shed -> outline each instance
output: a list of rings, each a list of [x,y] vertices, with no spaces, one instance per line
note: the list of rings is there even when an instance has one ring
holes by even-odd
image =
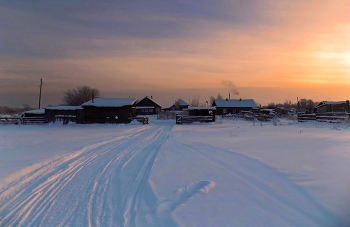
[[[46,107],[45,110],[45,116],[46,122],[54,122],[58,119],[66,119],[77,123],[81,123],[82,121],[80,117],[83,114],[79,113],[83,111],[83,108],[80,106],[57,106],[55,107]]]
[[[214,107],[190,107],[192,106],[188,107],[189,115],[190,116],[212,116],[216,110],[216,108]]]
[[[131,98],[96,98],[85,103],[81,105],[85,112],[85,118],[84,123],[127,123],[130,117],[135,117],[136,113],[136,105],[137,99]]]
[[[253,99],[215,99],[212,105],[212,106],[216,107],[217,112],[216,113],[221,115],[226,114],[235,114],[239,113],[243,111],[252,111],[253,108],[257,108],[257,105]]]
[[[150,99],[148,96],[145,96],[144,98],[137,102],[136,107],[136,114],[139,115],[149,115],[158,114],[161,110],[162,108],[160,104],[153,100],[152,95]]]
[[[23,124],[41,124],[46,123],[45,116],[45,109],[37,109],[35,110],[25,111],[20,115]]]
[[[336,101],[338,102],[330,101],[323,101],[321,102],[315,107],[314,112],[318,113],[322,113],[339,112],[345,112],[350,113],[350,109],[349,100],[345,101]]]

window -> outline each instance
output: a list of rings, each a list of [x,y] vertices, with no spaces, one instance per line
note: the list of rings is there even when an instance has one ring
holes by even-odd
[[[223,109],[223,113],[226,114],[227,113],[227,109]]]

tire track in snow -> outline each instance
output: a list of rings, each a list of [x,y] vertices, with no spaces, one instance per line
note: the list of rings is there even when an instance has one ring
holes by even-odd
[[[158,127],[152,126],[144,126],[128,131],[125,136],[90,145],[66,157],[59,158],[33,170],[5,187],[0,193],[0,226],[137,226],[140,222],[147,223],[145,216],[152,216],[151,212],[157,201],[148,185],[148,178],[161,145],[168,137],[171,126]],[[150,200],[144,197],[154,197]]]
[[[188,149],[199,154],[210,162],[216,163],[216,167],[223,169],[223,172],[228,172],[237,183],[241,185],[247,184],[250,191],[254,191],[255,203],[263,209],[268,211],[287,221],[293,226],[300,226],[300,219],[306,224],[302,226],[327,226],[336,224],[341,220],[334,214],[325,208],[303,189],[287,177],[289,176],[255,159],[233,152],[221,149],[210,145],[197,142],[171,142],[184,149]],[[232,160],[233,155],[235,163],[227,163],[227,160]],[[225,160],[223,153],[232,157]],[[247,190],[247,197],[251,196]],[[269,201],[268,205],[265,201]],[[217,155],[218,152],[222,154]]]

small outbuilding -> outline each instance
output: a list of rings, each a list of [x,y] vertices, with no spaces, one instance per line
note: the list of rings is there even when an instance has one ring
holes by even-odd
[[[25,111],[21,113],[20,117],[23,124],[42,124],[46,123],[45,116],[45,109],[37,109],[35,110]]]
[[[85,112],[85,118],[84,123],[128,123],[130,117],[136,117],[136,105],[137,99],[129,98],[96,98],[85,103],[81,105]]]
[[[341,112],[345,112],[350,113],[350,109],[349,100],[345,101],[340,101],[336,102],[328,101],[323,101],[318,104],[314,109],[314,112],[317,113],[324,113]]]
[[[45,116],[46,122],[55,122],[59,120],[63,121],[64,123],[68,123],[68,121],[79,123],[83,122],[82,121],[83,109],[81,106],[58,106],[54,107],[46,107],[45,110]]]
[[[146,97],[145,97],[136,103],[136,114],[139,115],[149,115],[158,114],[162,109],[161,105],[154,101],[152,95],[150,99],[147,95]]]
[[[217,112],[215,113],[220,115],[231,114],[237,114],[243,111],[252,111],[253,108],[257,108],[257,105],[253,99],[215,99],[212,105],[214,107],[216,107]]]

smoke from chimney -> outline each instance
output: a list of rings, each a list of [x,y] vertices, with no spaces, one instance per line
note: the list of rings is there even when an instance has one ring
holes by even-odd
[[[237,88],[232,82],[227,80],[228,81],[222,81],[221,83],[229,92],[234,94],[235,95],[239,95],[239,92]],[[230,94],[229,95],[230,97]]]

